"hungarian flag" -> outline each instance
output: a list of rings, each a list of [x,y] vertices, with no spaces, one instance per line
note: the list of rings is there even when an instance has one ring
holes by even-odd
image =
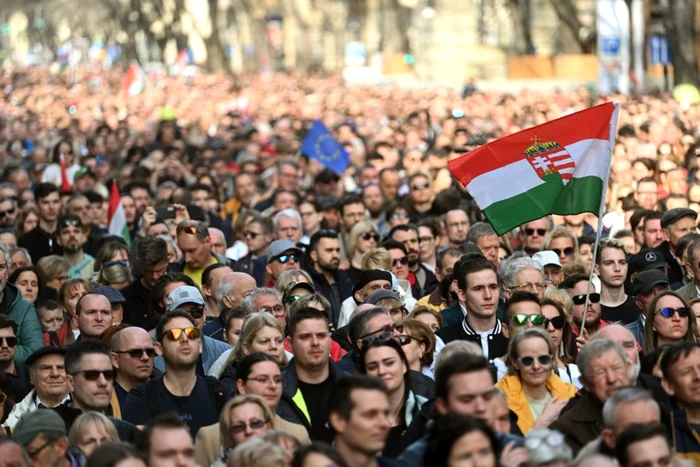
[[[61,190],[63,193],[67,193],[71,192],[72,188],[71,184],[68,177],[66,167],[64,154],[62,152],[59,157],[60,170],[61,176]]]
[[[619,103],[608,102],[514,134],[492,142],[449,162],[450,171],[467,189],[497,233],[501,235],[524,223],[552,214],[564,215],[591,212],[597,214],[600,209],[603,192],[609,178],[612,150],[616,131]]]
[[[146,84],[146,75],[137,62],[132,62],[127,71],[127,73],[121,84],[121,91],[127,95],[132,96],[140,94],[144,92]]]
[[[108,233],[122,237],[129,246],[131,244],[131,240],[125,215],[118,188],[116,181],[113,181],[109,198],[108,219]]]

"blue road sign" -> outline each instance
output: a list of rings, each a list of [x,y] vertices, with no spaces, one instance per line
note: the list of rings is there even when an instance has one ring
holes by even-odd
[[[669,65],[671,62],[671,54],[668,39],[666,36],[654,35],[649,38],[650,55],[649,60],[651,65]]]

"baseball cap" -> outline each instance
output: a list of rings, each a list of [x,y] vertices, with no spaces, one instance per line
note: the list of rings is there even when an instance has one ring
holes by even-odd
[[[268,263],[277,257],[288,251],[293,251],[301,254],[304,252],[291,241],[287,239],[280,239],[272,242],[268,248],[266,254],[266,258]]]
[[[652,269],[650,270],[642,271],[633,276],[631,283],[631,291],[632,295],[645,294],[650,292],[656,285],[663,284],[669,285],[669,281],[665,273],[659,269]]]
[[[286,288],[284,292],[283,297],[282,303],[286,305],[287,303],[287,299],[291,296],[291,292],[295,289],[300,288],[304,289],[311,294],[315,294],[315,289],[313,285],[306,282],[291,282]]]
[[[539,263],[543,267],[550,265],[554,265],[562,267],[558,255],[554,251],[548,250],[543,251],[539,251],[533,255],[532,259]]]
[[[12,437],[16,439],[24,447],[40,434],[44,432],[59,432],[66,436],[67,432],[65,423],[55,410],[45,408],[39,408],[39,409],[26,413],[19,419],[12,433]]]
[[[643,248],[636,254],[631,256],[629,262],[629,270],[628,275],[631,277],[634,273],[667,266],[665,259],[660,251],[653,248]]]
[[[99,294],[103,295],[108,298],[110,304],[121,304],[126,302],[125,298],[118,289],[110,286],[101,286],[94,289],[93,288],[93,292]]]
[[[171,291],[168,296],[166,308],[167,311],[171,311],[176,309],[185,304],[193,303],[199,305],[206,305],[201,294],[197,288],[189,285],[183,285],[185,286],[180,286]]]

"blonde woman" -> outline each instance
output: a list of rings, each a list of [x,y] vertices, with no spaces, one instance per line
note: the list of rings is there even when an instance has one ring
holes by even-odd
[[[380,237],[377,225],[370,221],[360,221],[352,227],[348,237],[348,252],[351,257],[351,264],[347,272],[352,281],[356,281],[362,269],[362,258],[365,253],[375,248],[379,242]]]
[[[130,284],[134,280],[128,268],[120,264],[114,264],[108,265],[106,264],[100,271],[97,282],[101,285],[106,286],[110,286],[120,290]]]
[[[88,411],[83,413],[77,417],[70,429],[68,436],[70,446],[78,447],[88,458],[98,446],[106,442],[117,442],[120,440],[116,429],[113,423],[104,414],[92,411]]]
[[[248,316],[244,322],[238,341],[225,362],[222,373],[218,377],[222,380],[229,378],[235,383],[236,379],[236,367],[240,358],[255,352],[262,352],[275,358],[282,367],[286,367],[290,358],[284,348],[284,331],[281,324],[273,315],[263,312],[257,312]]]
[[[578,260],[578,241],[575,235],[570,230],[563,226],[555,226],[545,237],[542,251],[549,250],[553,251],[558,255],[561,265],[564,266],[570,262],[574,262]]]
[[[39,277],[43,284],[58,291],[63,283],[68,279],[69,264],[63,257],[55,255],[51,255],[40,258],[36,266],[40,277]]]
[[[227,402],[222,409],[219,422],[220,436],[223,452],[222,456],[211,465],[215,467],[223,467],[227,465],[228,458],[232,450],[250,438],[260,437],[273,428],[274,415],[266,402],[262,397],[251,394],[245,394],[234,397]]]

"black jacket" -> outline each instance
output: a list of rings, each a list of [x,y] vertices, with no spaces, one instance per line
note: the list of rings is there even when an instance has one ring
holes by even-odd
[[[466,319],[443,328],[437,331],[436,335],[440,337],[445,344],[455,340],[465,340],[476,344],[481,348],[481,339],[480,335],[473,331],[469,326]],[[489,342],[489,352],[487,357],[491,361],[506,354],[509,340],[502,334],[500,321],[497,321],[496,325],[492,333],[488,336]]]
[[[352,283],[344,271],[337,270],[335,276],[335,282],[337,285],[340,301],[339,303],[334,303],[333,295],[331,292],[331,286],[323,274],[319,272],[310,264],[306,270],[313,280],[316,293],[323,296],[328,299],[331,304],[332,316],[332,322],[335,329],[337,325],[342,304],[342,302],[352,295],[353,287]]]
[[[51,255],[62,255],[62,249],[57,243],[58,232],[50,233],[44,231],[39,225],[37,227],[21,236],[17,242],[18,246],[27,249],[35,265],[43,257]]]
[[[672,290],[676,290],[683,286],[684,280],[683,270],[670,249],[671,247],[668,241],[665,241],[655,249],[661,252],[667,264],[667,274]]]
[[[16,374],[4,373],[8,381],[8,386],[9,396],[16,402],[22,401],[26,395],[30,392],[33,387],[30,381],[29,371],[26,365],[22,363],[15,362]]]
[[[121,441],[133,444],[140,433],[140,430],[134,425],[126,421],[115,418],[109,415],[106,415],[115,427]],[[74,422],[82,413],[82,411],[66,404],[62,404],[52,409],[58,413],[65,422],[67,431],[69,431]]]

